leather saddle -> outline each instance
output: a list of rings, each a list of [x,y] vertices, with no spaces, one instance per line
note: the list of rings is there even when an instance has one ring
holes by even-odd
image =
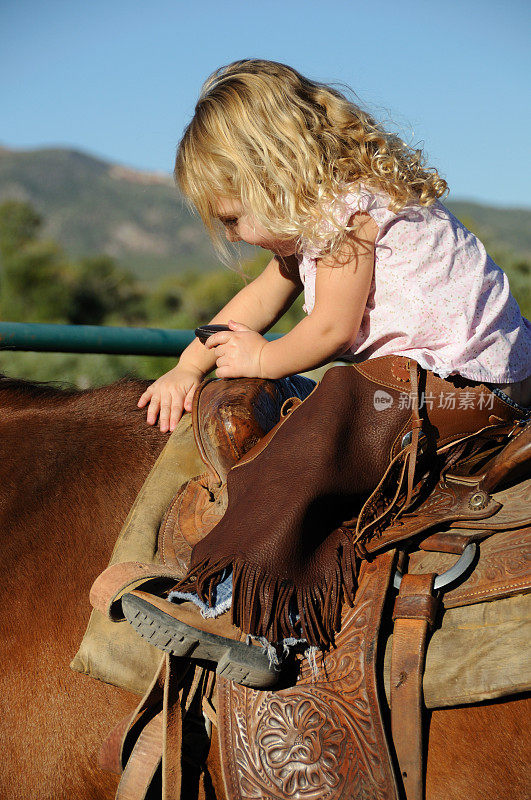
[[[444,466],[432,483],[423,465],[422,425],[413,430],[391,462],[377,489],[365,502],[358,517],[344,524],[358,540],[362,566],[353,607],[344,609],[335,647],[311,660],[296,656],[291,683],[274,692],[258,691],[218,679],[217,700],[210,682],[202,710],[217,724],[226,791],[231,800],[250,797],[338,798],[355,793],[366,798],[397,798],[402,790],[409,800],[423,798],[422,676],[429,633],[451,609],[529,591],[531,584],[523,546],[531,522],[529,466],[531,462],[531,423],[502,425],[498,419],[487,431],[449,439],[441,445]],[[160,526],[159,551],[164,565],[144,577],[185,575],[194,544],[209,532],[226,510],[226,476],[232,465],[261,446],[311,389],[310,384],[237,379],[204,382],[194,397],[193,417],[195,440],[205,464],[205,472],[179,489]],[[379,638],[390,608],[394,626],[390,673],[391,731],[382,712]],[[187,682],[174,676],[173,683],[163,691],[160,675],[134,720],[138,731],[153,725],[152,700],[173,694],[183,709],[182,688]],[[173,747],[171,734],[160,734],[150,756],[154,765],[164,747]],[[146,757],[144,743],[125,763],[124,778]],[[187,683],[186,696],[193,697],[206,678],[195,678],[194,693]],[[127,580],[106,604],[114,609]],[[166,660],[166,685],[177,668]],[[168,764],[178,757],[165,752]],[[207,713],[213,702],[218,716]],[[393,477],[391,499],[387,488]],[[138,725],[142,715],[148,724]]]

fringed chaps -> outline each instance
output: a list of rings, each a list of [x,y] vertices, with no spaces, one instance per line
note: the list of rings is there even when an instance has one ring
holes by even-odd
[[[430,443],[433,462],[436,443],[482,427],[490,412],[473,410],[442,414],[434,421],[419,416],[418,392],[427,388],[454,393],[480,391],[489,394],[488,388],[460,379],[444,381],[403,357],[389,356],[354,365],[331,368],[311,394],[274,429],[265,446],[260,442],[227,473],[228,507],[221,521],[193,548],[190,572],[179,585],[180,590],[197,592],[205,602],[211,604],[214,589],[227,568],[233,571],[232,621],[246,633],[267,638],[273,644],[289,637],[306,639],[311,645],[328,648],[339,630],[342,601],[352,602],[356,586],[358,554],[363,552],[363,540],[355,525],[366,500],[381,483],[382,476],[396,473],[398,484],[392,488],[392,506],[397,513],[397,498],[402,491],[402,509],[410,502],[421,426]],[[410,434],[403,446],[403,436]]]

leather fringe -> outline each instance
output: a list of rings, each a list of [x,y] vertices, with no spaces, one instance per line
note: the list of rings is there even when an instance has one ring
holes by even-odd
[[[194,566],[193,572],[180,582],[176,588],[180,591],[195,591],[204,602],[212,607],[215,588],[227,569],[232,567],[233,581],[231,614],[232,622],[244,632],[257,637],[263,637],[275,644],[279,644],[286,638],[305,639],[309,645],[325,649],[334,644],[334,634],[339,631],[341,623],[341,611],[344,600],[352,607],[357,584],[358,565],[355,548],[350,532],[339,528],[335,533],[338,540],[333,571],[327,573],[326,581],[312,586],[295,586],[292,582],[273,577],[258,567],[240,560],[231,561],[225,559],[214,562],[208,558]]]

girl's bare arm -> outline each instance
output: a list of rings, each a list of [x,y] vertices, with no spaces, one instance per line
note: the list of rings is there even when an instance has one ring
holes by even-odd
[[[264,377],[277,378],[311,369],[328,362],[345,352],[354,339],[359,329],[368,298],[374,269],[374,243],[379,228],[368,214],[356,214],[356,236],[349,236],[338,254],[320,259],[317,264],[315,303],[312,313],[295,326],[287,335],[278,340],[266,343],[260,354],[260,369]]]
[[[316,301],[312,313],[296,325],[288,334],[273,342],[268,342],[252,331],[246,330],[244,326],[232,326],[232,331],[217,333],[208,340],[208,346],[215,348],[218,377],[254,376],[275,379],[314,368],[332,360],[346,351],[358,332],[366,305],[374,269],[374,243],[379,228],[368,214],[357,214],[355,235],[349,235],[339,253],[318,260],[316,283]]]
[[[294,256],[281,259],[275,255],[260,275],[238,292],[209,323],[228,324],[230,319],[238,320],[253,330],[262,333],[267,332],[292,304],[303,288],[299,277],[297,261]],[[196,339],[184,350],[179,363],[197,369],[205,375],[215,367],[215,351],[208,349]]]

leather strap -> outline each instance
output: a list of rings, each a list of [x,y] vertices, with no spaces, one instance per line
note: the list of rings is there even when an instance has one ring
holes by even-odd
[[[433,595],[435,573],[425,575],[404,574],[393,612],[394,628],[391,667],[391,723],[393,740],[407,800],[424,800],[423,744],[422,729],[422,681],[426,651],[428,627],[434,623],[438,602]]]
[[[378,484],[364,504],[358,516],[343,523],[346,528],[355,526],[354,540],[357,544],[358,553],[363,558],[367,558],[366,540],[370,532],[380,528],[392,518],[396,521],[410,505],[412,500],[415,486],[415,478],[422,426],[419,408],[419,373],[420,367],[416,361],[408,359],[405,366],[408,372],[410,385],[411,417],[408,425],[411,429],[411,442],[393,457],[384,472]],[[378,501],[381,497],[382,489],[386,484],[390,475],[396,473],[397,466],[400,466],[393,497],[383,508],[376,509],[381,505]],[[405,500],[400,500],[405,484],[406,488]]]
[[[100,748],[98,755],[98,765],[101,770],[108,772],[113,773],[119,776],[122,774],[122,763],[121,758],[122,744],[134,720],[136,712],[121,720],[111,731],[107,736]]]
[[[422,424],[419,411],[419,364],[415,361],[411,360],[409,365],[410,375],[412,411],[412,429],[411,452],[409,458],[407,481],[407,493],[405,502],[402,510],[407,509],[409,506],[413,495],[415,471],[417,464],[419,441]]]
[[[161,756],[163,736],[163,725],[162,712],[149,721],[140,734],[131,753],[121,778],[116,795],[116,800],[143,800],[147,798],[151,783],[161,761]]]
[[[100,764],[106,757],[109,766],[119,766],[119,772],[123,770],[115,800],[144,800],[148,795],[151,783],[161,761],[163,730],[162,711],[155,715],[144,726],[129,755],[124,752],[127,748],[128,740],[136,724],[141,722],[143,715],[148,714],[153,707],[161,702],[166,671],[166,656],[164,655],[150,686],[129,721],[118,750],[114,729],[102,747],[99,758]]]
[[[133,715],[123,722],[113,730],[102,748],[99,759],[100,765],[118,773],[125,763],[115,800],[147,800],[151,797],[152,781],[160,766],[162,778],[162,800],[179,800],[181,796],[182,772],[182,718],[189,711],[197,693],[210,695],[213,687],[204,670],[197,668],[192,676],[185,659],[165,654],[151,685]],[[119,754],[118,734],[126,728]],[[129,755],[128,739],[137,737]],[[138,735],[138,727],[143,726],[142,730]]]
[[[181,763],[182,747],[182,716],[181,701],[182,689],[181,680],[183,659],[167,654],[166,663],[166,677],[164,689],[163,721],[162,760],[162,800],[180,800],[182,775]]]
[[[515,433],[510,441],[504,449],[490,462],[480,485],[482,490],[489,492],[494,488],[509,474],[518,467],[531,461],[531,420],[526,423]]]

